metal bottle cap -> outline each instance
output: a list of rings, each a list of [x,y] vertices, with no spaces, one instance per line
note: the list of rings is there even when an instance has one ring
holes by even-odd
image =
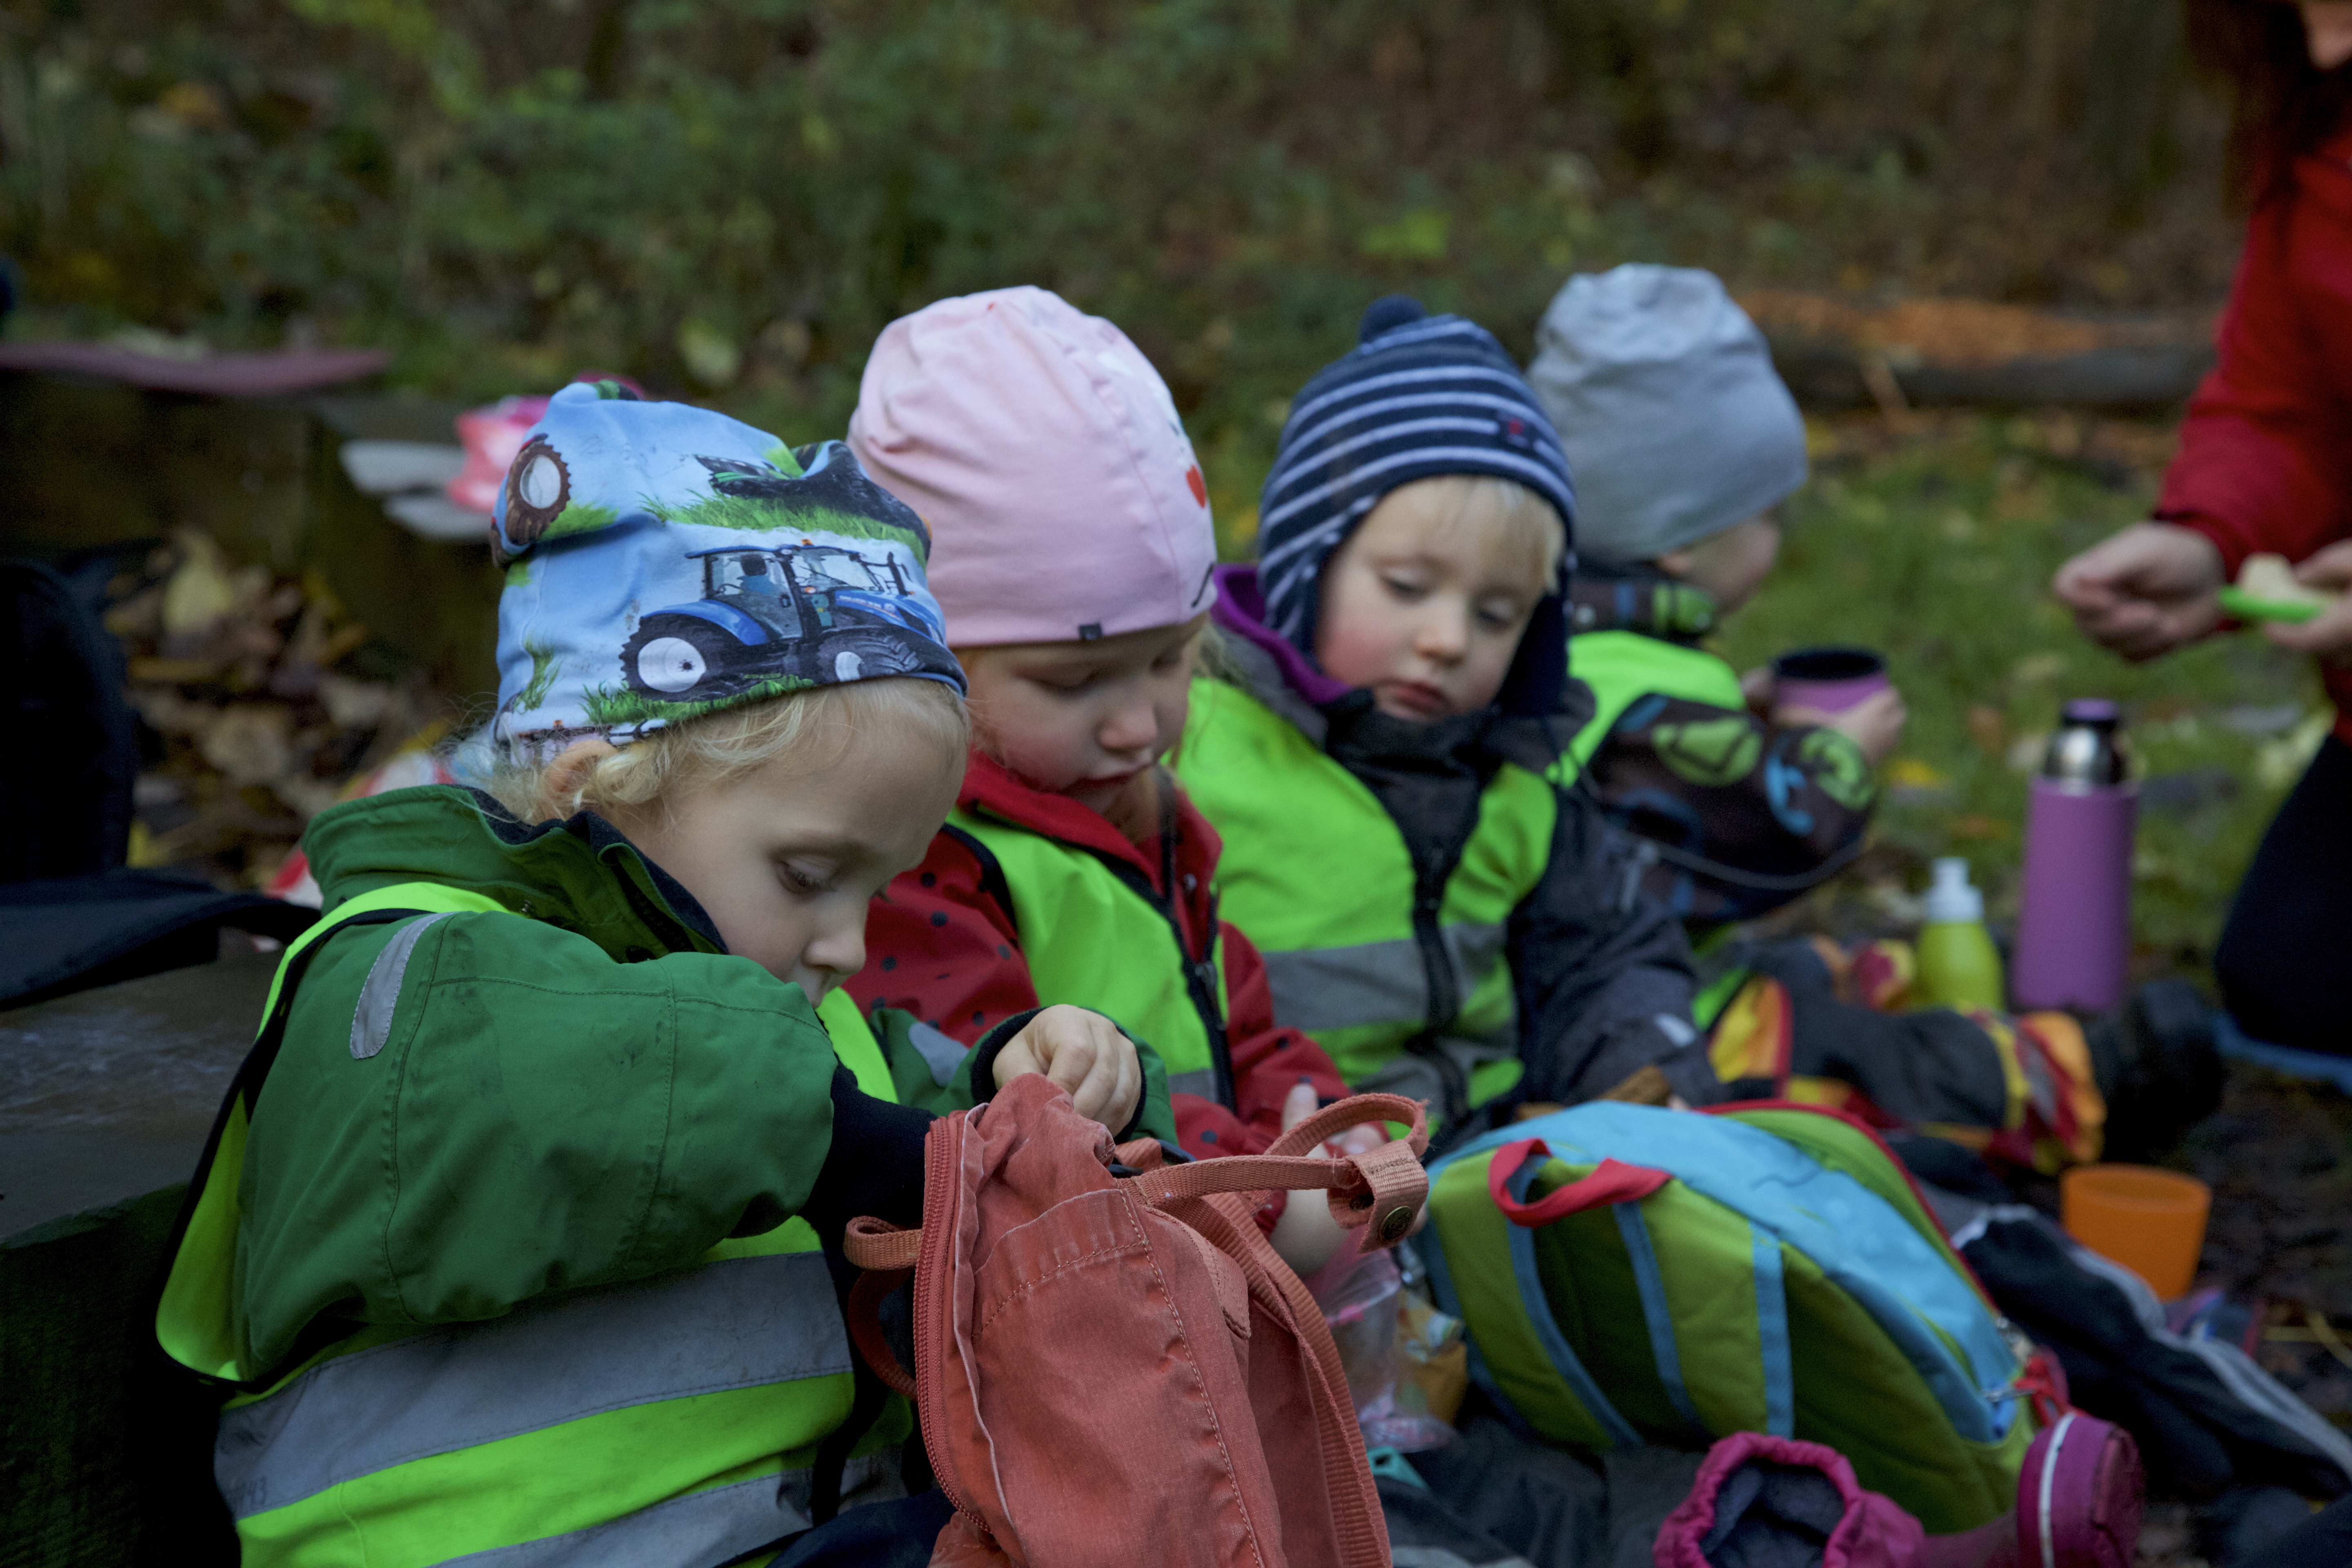
[[[2111,787],[2125,783],[2128,773],[2128,753],[2120,732],[2120,710],[2114,701],[2102,699],[2081,699],[2068,701],[2062,710],[2061,723],[2050,739],[2041,772],[2042,777],[2084,787]]]

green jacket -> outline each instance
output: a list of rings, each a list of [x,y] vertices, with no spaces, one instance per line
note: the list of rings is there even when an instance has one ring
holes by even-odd
[[[1748,711],[1735,670],[1719,657],[1690,642],[1635,629],[1580,631],[1570,638],[1570,673],[1592,690],[1599,706],[1552,773],[1564,785],[1578,774],[1611,819],[1645,842],[1644,889],[1686,921],[1709,924],[1759,916],[1841,871],[1860,853],[1876,797],[1874,773],[1856,744],[1834,728],[1775,724]]]
[[[215,1468],[246,1542],[246,1562],[408,1568],[511,1546],[560,1555],[577,1539],[635,1562],[716,1563],[806,1526],[807,1468],[851,1406],[847,1345],[814,1232],[796,1219],[829,1152],[836,1046],[867,1093],[940,1111],[971,1104],[971,1054],[887,1008],[861,1019],[845,993],[814,1011],[799,989],[723,951],[688,895],[597,817],[526,827],[490,813],[467,790],[399,791],[323,813],[305,839],[326,900],[323,941],[300,976],[268,1077],[232,1095],[158,1314],[158,1338],[185,1365],[243,1386],[224,1415]],[[908,1421],[898,1405],[868,1435],[845,1484],[880,1475]],[[354,909],[384,902],[433,913],[332,930]],[[1166,1127],[1164,1076],[1146,1055],[1157,1123]]]

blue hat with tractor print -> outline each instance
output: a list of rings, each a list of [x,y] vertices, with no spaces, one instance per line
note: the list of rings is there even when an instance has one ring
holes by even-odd
[[[676,403],[641,401],[612,382],[573,384],[556,394],[513,462],[492,514],[491,553],[506,573],[499,627],[499,701],[492,730],[497,741],[546,756],[576,741],[599,735],[620,746],[670,723],[811,687],[898,676],[934,679],[964,690],[964,674],[945,646],[944,619],[924,580],[929,537],[918,514],[871,481],[839,440],[793,449],[772,436],[709,410]]]

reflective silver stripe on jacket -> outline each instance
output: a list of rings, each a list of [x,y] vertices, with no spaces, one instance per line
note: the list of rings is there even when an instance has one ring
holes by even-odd
[[[1215,1074],[1213,1069],[1196,1069],[1168,1075],[1168,1088],[1171,1094],[1186,1093],[1213,1100],[1216,1097]]]
[[[446,1560],[439,1568],[636,1568],[648,1563],[719,1563],[811,1527],[808,1512],[809,1470],[762,1477],[683,1496],[579,1531]],[[850,1460],[844,1472],[843,1510],[905,1496],[895,1449]]]
[[[656,1279],[601,1289],[562,1300],[523,1307],[501,1319],[426,1331],[324,1362],[262,1400],[223,1413],[215,1447],[215,1479],[235,1516],[241,1519],[291,1504],[342,1482],[412,1461],[637,1405],[849,1371],[853,1363],[822,1253],[807,1252],[728,1259]]]
[[[350,1043],[351,1055],[356,1059],[368,1059],[378,1054],[388,1041],[407,964],[419,940],[428,929],[455,911],[440,911],[403,925],[380,952],[364,982],[355,1007]]]
[[[1418,942],[1407,938],[1346,947],[1261,952],[1273,995],[1276,1024],[1307,1030],[1334,1029],[1380,1024],[1402,1024],[1417,1029],[1427,1017],[1427,982]],[[1465,1000],[1501,957],[1506,934],[1502,925],[1462,923],[1445,926],[1441,935],[1455,973],[1458,994]]]

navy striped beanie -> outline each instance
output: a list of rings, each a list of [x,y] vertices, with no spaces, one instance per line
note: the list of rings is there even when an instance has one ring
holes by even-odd
[[[1558,707],[1566,681],[1566,622],[1561,605],[1573,563],[1574,502],[1567,458],[1553,426],[1514,362],[1487,331],[1458,315],[1430,316],[1410,297],[1391,296],[1374,302],[1362,317],[1358,347],[1318,374],[1294,399],[1261,498],[1257,573],[1268,626],[1312,660],[1322,571],[1329,557],[1387,493],[1412,480],[1451,475],[1493,476],[1515,481],[1546,498],[1559,512],[1568,539],[1558,580],[1532,619],[1499,700],[1507,712],[1548,714]]]

